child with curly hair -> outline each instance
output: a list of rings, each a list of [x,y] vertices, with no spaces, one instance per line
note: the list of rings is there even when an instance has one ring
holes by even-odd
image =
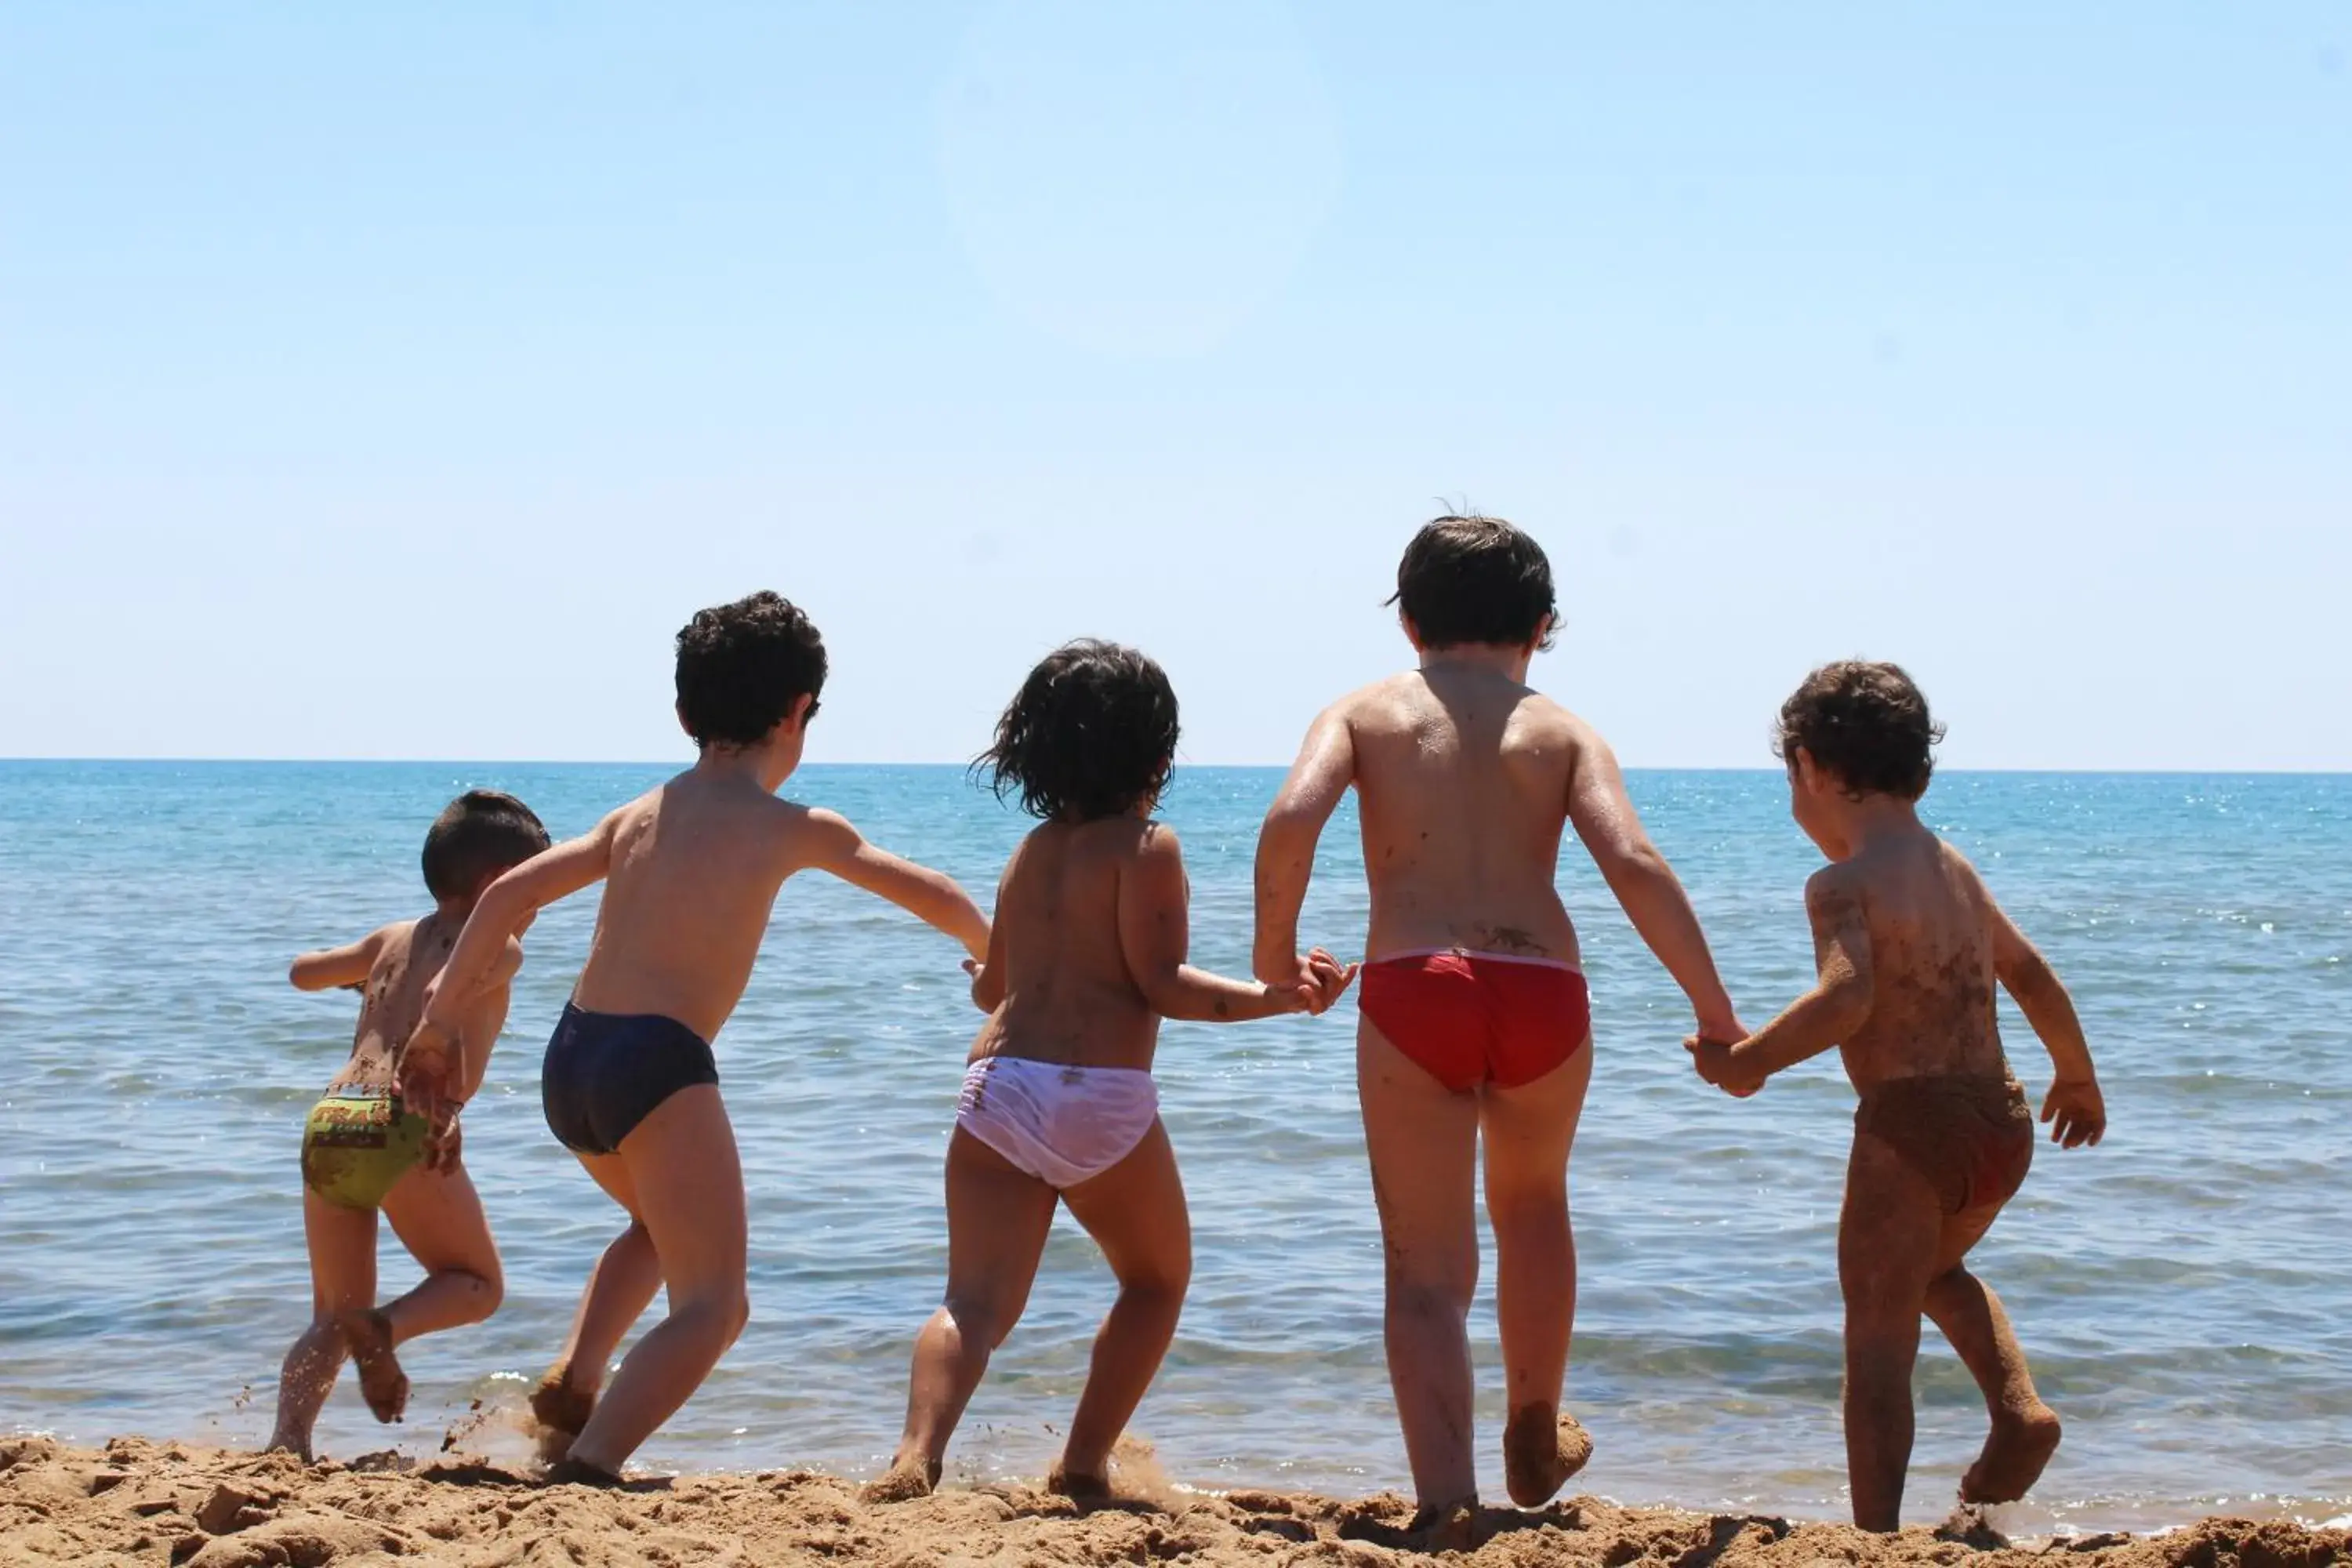
[[[1002,878],[986,959],[972,968],[972,1001],[988,1016],[972,1047],[945,1170],[950,1259],[945,1298],[915,1342],[906,1426],[890,1470],[867,1489],[872,1501],[904,1500],[933,1489],[956,1422],[1025,1304],[1057,1205],[1065,1205],[1103,1250],[1119,1293],[1096,1340],[1089,1375],[1049,1487],[1075,1497],[1106,1494],[1110,1451],[1152,1380],[1171,1341],[1190,1279],[1189,1213],[1150,1075],[1160,1018],[1234,1022],[1328,1007],[1354,973],[1318,950],[1274,984],[1227,979],[1188,965],[1188,887],[1175,833],[1151,817],[1172,766],[1179,731],[1178,701],[1161,668],[1138,650],[1098,641],[1076,641],[1046,657],[1024,681],[981,763],[1000,795],[1017,790],[1024,808],[1041,821],[1013,855]]]
[[[1924,1312],[1950,1341],[1988,1401],[1990,1435],[1960,1486],[1964,1503],[2000,1503],[2022,1498],[2059,1446],[2061,1421],[2040,1398],[2000,1300],[1963,1262],[2021,1187],[2033,1155],[2035,1124],[2001,1047],[1994,986],[2007,989],[2048,1051],[2056,1072],[2041,1113],[2063,1148],[2098,1143],[2106,1127],[2103,1097],[2072,999],[2045,960],[2002,910],[1967,858],[1917,819],[1940,732],[1917,686],[1895,665],[1846,661],[1815,670],[1781,708],[1778,732],[1796,822],[1831,861],[1806,884],[1819,974],[1816,987],[1738,1045],[1689,1040],[1701,1077],[1739,1097],[1755,1093],[1771,1075],[1836,1046],[1860,1097],[1839,1234],[1839,1274],[1845,1304],[1844,1423],[1854,1520],[1864,1530],[1896,1530],[1914,1429],[1911,1383]]]

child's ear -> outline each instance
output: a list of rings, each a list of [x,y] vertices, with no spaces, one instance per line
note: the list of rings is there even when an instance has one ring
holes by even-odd
[[[814,706],[815,700],[813,694],[803,693],[795,698],[783,721],[795,730],[804,730]]]
[[[1422,635],[1412,618],[1400,608],[1399,618],[1401,626],[1410,644],[1417,654],[1423,653],[1425,649]]]

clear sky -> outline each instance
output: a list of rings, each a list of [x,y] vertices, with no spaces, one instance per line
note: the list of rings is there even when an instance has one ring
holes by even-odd
[[[1405,659],[1384,599],[1402,542],[1443,498],[1512,517],[1551,551],[1568,625],[1535,679],[1601,723],[1631,765],[1761,765],[1771,711],[1811,663],[1855,653],[1906,661],[1950,724],[1950,766],[2352,768],[2352,7],[2328,3],[1921,5],[998,0],[994,3],[114,5],[17,0],[0,7],[0,754],[653,759],[681,752],[668,709],[669,637],[697,605],[771,585],[811,610],[835,655],[815,760],[963,760],[1035,656],[1073,634],[1139,642],[1171,668],[1195,762],[1284,762],[1321,701]]]

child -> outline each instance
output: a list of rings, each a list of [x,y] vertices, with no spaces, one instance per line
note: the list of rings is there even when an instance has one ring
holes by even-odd
[[[272,1447],[311,1459],[313,1426],[347,1354],[357,1357],[363,1395],[379,1421],[400,1420],[408,1391],[394,1347],[415,1336],[485,1320],[497,1309],[502,1290],[500,1264],[478,1198],[450,1140],[428,1161],[429,1121],[404,1101],[394,1084],[396,1055],[416,1024],[426,991],[482,892],[500,874],[549,847],[541,819],[512,795],[476,789],[451,802],[428,830],[422,871],[436,909],[422,919],[384,927],[352,945],[298,957],[289,977],[298,989],[360,989],[363,1001],[350,1058],[307,1119],[301,1152],[306,1235],[313,1281],[313,1318],[285,1359]],[[477,1088],[509,1006],[509,984],[522,960],[519,942],[508,941],[475,984],[447,996],[451,1033],[460,1057],[452,1070],[460,1099]],[[427,1275],[416,1288],[381,1310],[373,1308],[378,1210]]]
[[[1425,525],[1403,552],[1394,600],[1420,667],[1344,697],[1317,718],[1265,824],[1258,849],[1256,973],[1271,981],[1295,973],[1298,919],[1320,830],[1350,784],[1358,791],[1371,905],[1357,1056],[1361,1108],[1386,1255],[1386,1342],[1390,1372],[1425,1530],[1433,1542],[1458,1542],[1475,1512],[1472,1381],[1465,1322],[1479,1268],[1473,1171],[1484,1132],[1486,1200],[1498,1251],[1497,1304],[1510,1411],[1503,1448],[1509,1495],[1524,1507],[1539,1506],[1584,1464],[1591,1446],[1580,1425],[1559,1410],[1573,1320],[1575,1268],[1565,1173],[1591,1071],[1589,1003],[1575,931],[1553,885],[1562,828],[1572,826],[1639,932],[1690,999],[1702,1037],[1729,1040],[1742,1034],[1683,889],[1640,825],[1608,744],[1590,726],[1525,684],[1532,656],[1549,644],[1557,614],[1549,561],[1535,541],[1501,520],[1449,515]]]
[[[2040,1399],[2000,1300],[1962,1262],[2021,1186],[2033,1153],[2033,1122],[1999,1039],[1993,985],[2006,986],[2050,1053],[2056,1075],[2041,1113],[2065,1148],[2100,1142],[2106,1118],[2090,1056],[2068,994],[2038,952],[2006,917],[1966,858],[1920,824],[1914,807],[1929,783],[1939,729],[1906,672],[1890,664],[1843,662],[1815,670],[1781,709],[1777,748],[1788,766],[1793,817],[1830,860],[1805,889],[1820,973],[1816,986],[1753,1036],[1733,1046],[1690,1041],[1701,1076],[1738,1095],[1752,1094],[1774,1073],[1837,1045],[1860,1098],[1839,1239],[1839,1270],[1845,1305],[1844,1418],[1854,1521],[1864,1530],[1895,1531],[1914,1429],[1910,1387],[1923,1310],[1945,1333],[1986,1395],[1992,1423],[1987,1444],[1960,1485],[1964,1502],[1992,1503],[2019,1500],[2038,1478],[2060,1441],[2060,1420]]]
[[[1088,1379],[1048,1487],[1072,1496],[1106,1496],[1109,1453],[1152,1379],[1171,1340],[1190,1278],[1190,1232],[1185,1200],[1150,1074],[1160,1018],[1235,1021],[1327,1007],[1352,976],[1323,952],[1267,985],[1226,979],[1188,966],[1188,889],[1175,834],[1150,817],[1172,766],[1179,706],[1164,672],[1139,651],[1079,640],[1038,664],[1000,721],[985,765],[1000,795],[1017,787],[1024,809],[1041,819],[1005,868],[985,960],[973,969],[972,1001],[989,1016],[973,1045],[945,1166],[950,1254],[945,1299],[915,1343],[906,1427],[889,1472],[867,1489],[870,1501],[925,1496],[937,1485],[950,1435],[992,1355],[1021,1317],[1058,1203],[1064,1204],[1102,1248],[1120,1289],[1096,1341]]]
[[[771,592],[698,612],[677,637],[677,715],[700,752],[694,766],[496,881],[478,902],[407,1052],[406,1081],[426,1100],[452,1092],[445,1058],[465,988],[491,969],[507,937],[544,905],[605,880],[589,957],[545,1052],[541,1095],[550,1129],[632,1220],[593,1272],[565,1356],[541,1386],[533,1406],[573,1436],[549,1480],[614,1485],[626,1458],[695,1392],[747,1321],[745,1193],[710,1045],[747,987],[782,882],[801,869],[820,868],[898,904],[962,943],[975,961],[986,952],[988,921],[955,881],[869,847],[840,816],[777,799],[775,792],[798,766],[827,667],[821,637],[800,609]],[[630,1351],[610,1389],[596,1398],[604,1366],[623,1333],[665,1284],[669,1313]]]

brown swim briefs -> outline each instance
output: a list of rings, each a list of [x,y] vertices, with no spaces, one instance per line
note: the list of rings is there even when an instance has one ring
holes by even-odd
[[[1879,1138],[1937,1191],[1943,1212],[1949,1215],[2004,1204],[2020,1190],[2032,1161],[2035,1141],[2033,1121],[2021,1086],[2007,1077],[1940,1075],[1894,1079],[1877,1084],[1864,1094],[1855,1117],[1856,1133]]]

